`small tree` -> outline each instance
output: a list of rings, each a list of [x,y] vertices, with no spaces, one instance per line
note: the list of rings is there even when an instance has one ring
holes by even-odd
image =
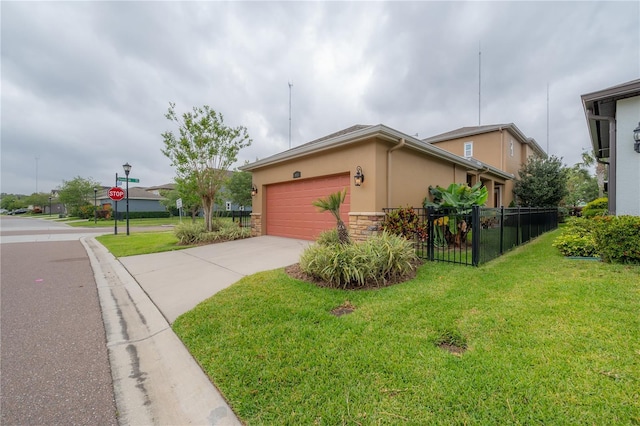
[[[93,204],[94,188],[100,186],[100,184],[90,178],[86,179],[79,176],[69,181],[63,181],[63,185],[58,188],[58,201],[63,204],[64,204],[68,212],[73,215],[78,215],[80,212],[80,208],[88,204]]]
[[[345,225],[340,216],[340,207],[346,198],[347,190],[346,188],[342,191],[330,194],[326,198],[322,198],[314,201],[311,203],[322,211],[329,211],[336,219],[338,236],[340,243],[345,244],[350,243],[349,233]]]
[[[518,173],[520,178],[515,182],[514,192],[520,204],[526,207],[554,207],[558,206],[567,193],[567,170],[563,165],[561,159],[554,156],[544,159],[533,156],[528,159],[527,163],[522,166]]]
[[[196,192],[201,200],[204,213],[206,232],[212,231],[212,219],[215,200],[217,195],[227,178],[226,173],[231,165],[237,160],[237,155],[240,149],[249,146],[251,142],[246,128],[242,126],[232,128],[225,125],[222,114],[218,113],[206,105],[202,107],[194,107],[192,111],[178,116],[175,111],[175,104],[170,102],[170,106],[165,117],[178,125],[179,136],[170,131],[162,133],[165,148],[161,152],[171,160],[179,178],[195,182]]]

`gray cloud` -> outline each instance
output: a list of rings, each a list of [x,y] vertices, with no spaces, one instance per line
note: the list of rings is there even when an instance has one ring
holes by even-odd
[[[121,2],[4,2],[2,6],[2,65],[1,191],[32,194],[36,188],[36,163],[38,167],[38,189],[45,192],[78,175],[110,185],[124,162],[129,162],[142,185],[156,185],[171,181],[175,173],[162,153],[162,132],[173,127],[163,116],[172,100],[180,112],[206,103],[223,114],[228,125],[246,125],[255,143],[240,154],[239,163],[271,155],[289,148],[289,82],[292,82],[292,142],[294,146],[355,124],[385,124],[404,132],[425,137],[478,123],[478,46],[482,44],[482,124],[513,122],[528,136],[534,137],[543,148],[547,145],[547,83],[549,87],[549,151],[573,165],[590,145],[579,95],[638,78],[640,71],[640,4],[634,2]]]

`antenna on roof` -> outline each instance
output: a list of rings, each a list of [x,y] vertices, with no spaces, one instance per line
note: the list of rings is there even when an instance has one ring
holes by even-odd
[[[479,76],[478,91],[479,92],[478,97],[478,126],[482,125],[481,124],[481,41],[479,41],[478,65],[478,72]]]
[[[291,149],[291,90],[293,86],[294,85],[290,82],[288,82],[289,90],[289,149]]]

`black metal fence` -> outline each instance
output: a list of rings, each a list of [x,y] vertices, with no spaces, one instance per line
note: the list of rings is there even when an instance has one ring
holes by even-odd
[[[422,242],[416,238],[414,242],[418,256],[427,260],[477,266],[498,257],[507,251],[536,237],[543,233],[558,228],[558,208],[487,208],[474,206],[471,210],[463,212],[451,209],[419,208],[413,209],[427,227],[428,238]],[[388,213],[398,209],[384,209]]]
[[[251,225],[251,211],[243,211],[237,210],[235,211],[231,211],[230,214],[231,217],[233,222],[238,222],[240,227],[250,227]]]

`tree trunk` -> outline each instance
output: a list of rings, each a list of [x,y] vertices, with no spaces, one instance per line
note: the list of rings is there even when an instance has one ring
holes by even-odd
[[[205,228],[206,232],[212,232],[212,225],[213,203],[213,198],[206,197],[202,197],[204,215],[205,223]]]
[[[337,230],[340,243],[344,244],[348,244],[350,243],[350,239],[349,234],[347,228],[342,220],[339,219],[337,225]]]

